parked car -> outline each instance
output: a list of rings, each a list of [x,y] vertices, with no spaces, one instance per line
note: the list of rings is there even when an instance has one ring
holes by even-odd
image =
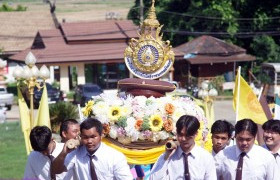
[[[0,106],[4,106],[9,110],[11,110],[12,104],[13,104],[14,96],[12,93],[8,93],[6,87],[0,86]]]
[[[64,99],[64,97],[63,92],[56,88],[52,87],[52,85],[48,83],[46,83],[47,90],[48,96],[48,100],[49,104],[58,102],[59,101],[63,101]],[[34,101],[34,108],[38,108],[40,103],[41,97],[44,89],[43,88],[39,90],[38,89],[36,86],[34,89],[33,103]],[[29,93],[27,89],[25,89],[24,96],[26,101],[29,107],[30,101]]]
[[[75,105],[76,104],[80,104],[81,106],[85,106],[85,103],[91,99],[92,99],[92,96],[96,96],[102,93],[104,91],[96,84],[86,84],[82,85],[78,85],[75,89],[74,95],[73,96]]]
[[[6,108],[4,107],[0,107],[0,123],[4,123],[6,120]]]

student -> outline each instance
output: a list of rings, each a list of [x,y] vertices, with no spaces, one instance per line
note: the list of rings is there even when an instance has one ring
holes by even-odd
[[[63,144],[64,147],[64,143],[71,139],[77,139],[80,134],[80,126],[77,120],[73,119],[67,119],[61,123],[60,130],[61,141]],[[74,177],[74,173],[71,169],[71,171],[65,172],[62,173],[57,175],[60,179],[70,180],[77,179],[75,178]],[[63,149],[62,147],[61,151]]]
[[[46,126],[35,126],[31,131],[30,135],[30,139],[31,145],[34,151],[33,151],[29,154],[27,162],[25,167],[24,178],[22,179],[43,179],[48,180],[56,178],[54,173],[51,174],[50,167],[52,159],[58,155],[61,151],[63,148],[63,146],[59,146],[59,144],[52,140],[52,134],[50,129]]]
[[[214,156],[220,151],[224,149],[229,143],[231,139],[232,133],[233,131],[232,126],[228,121],[224,120],[218,120],[214,122],[211,128],[212,140],[213,147],[212,154]]]
[[[79,136],[80,132],[80,126],[78,122],[74,119],[70,119],[63,121],[60,127],[60,130],[61,142],[65,143],[66,141],[70,139],[74,139],[78,137],[76,136]]]
[[[244,119],[237,122],[235,126],[236,140],[236,145],[228,147],[221,151],[215,156],[217,173],[218,179],[229,180],[275,180],[279,180],[279,170],[277,170],[277,166],[274,158],[271,153],[259,146],[254,144],[258,128],[256,123],[255,123],[250,119]]]
[[[177,138],[179,145],[175,148],[171,150],[166,149],[166,152],[161,155],[153,167],[151,173],[150,180],[156,180],[175,179],[173,180],[193,179],[212,180],[216,179],[216,173],[214,160],[210,153],[200,147],[195,145],[195,138],[197,135],[200,124],[196,117],[185,115],[180,117],[176,124]]]
[[[78,179],[88,179],[92,178],[93,180],[97,179],[104,179],[108,180],[112,179],[125,180],[131,180],[133,178],[126,160],[125,156],[121,153],[114,149],[101,142],[102,132],[102,126],[101,122],[97,120],[92,118],[88,118],[82,122],[80,126],[81,134],[81,141],[82,145],[73,151],[71,152],[65,145],[63,150],[58,157],[54,160],[53,166],[54,172],[58,174],[64,171],[74,170],[74,176]]]
[[[265,143],[264,147],[270,151],[273,155],[275,157],[278,168],[280,171],[280,121],[278,120],[269,120],[262,125],[263,131],[264,129],[263,138]]]

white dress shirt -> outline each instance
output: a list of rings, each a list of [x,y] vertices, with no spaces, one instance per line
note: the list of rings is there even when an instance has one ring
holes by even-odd
[[[175,152],[168,160],[164,160],[164,154],[161,155],[153,167],[151,171],[151,173],[150,180],[184,180],[184,162],[183,157],[184,159],[183,152],[181,148],[182,147],[178,147]],[[195,145],[191,151],[190,150],[191,155],[189,155],[188,159],[189,169],[191,180],[215,180],[217,179],[216,174],[215,163],[213,158],[209,152],[200,147]]]
[[[275,159],[276,159],[276,162],[279,170],[280,172],[280,147],[279,150],[276,152],[278,153]],[[263,147],[272,153],[266,145],[263,146]],[[280,179],[280,178],[279,177],[279,179]]]
[[[279,173],[279,169],[277,170],[276,162],[272,154],[263,148],[257,145],[253,145],[252,149],[244,156],[243,161],[242,179],[247,180],[279,180],[280,178]],[[235,145],[222,150],[215,157],[216,162],[217,174],[218,178],[221,177],[225,180],[235,180],[236,176],[236,172],[237,166],[241,152],[238,147]]]
[[[94,154],[93,161],[98,180],[132,180],[133,178],[126,160],[125,156],[120,152],[112,148],[101,142],[100,146]],[[74,168],[74,174],[76,178],[81,180],[90,179],[90,159],[87,151],[85,146],[81,146],[72,152],[67,155],[64,164],[68,171]]]
[[[51,179],[50,170],[50,164],[51,162],[49,157],[37,151],[33,151],[29,154],[28,159],[25,167],[24,178],[22,179],[34,179],[45,180],[49,180]],[[55,148],[51,155],[51,156],[55,157],[54,158],[58,156],[58,154],[62,151],[63,147],[63,143],[59,143],[55,142],[56,144]],[[62,176],[60,175],[56,175],[56,179],[58,180],[62,179]]]

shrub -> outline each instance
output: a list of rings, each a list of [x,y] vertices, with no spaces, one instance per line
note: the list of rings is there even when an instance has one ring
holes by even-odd
[[[70,118],[73,119],[77,119],[78,117],[78,110],[76,106],[68,102],[57,102],[59,103],[52,104],[49,106],[50,118],[52,131],[56,133],[59,131],[60,125],[62,122]]]

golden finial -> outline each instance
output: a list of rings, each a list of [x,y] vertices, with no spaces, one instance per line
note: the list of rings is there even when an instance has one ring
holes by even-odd
[[[150,9],[147,17],[144,21],[143,25],[145,26],[154,27],[156,28],[160,26],[160,24],[158,20],[157,21],[155,6],[154,7],[155,1],[156,0],[152,0],[152,5]]]
[[[140,78],[145,79],[157,79],[167,73],[172,66],[174,62],[174,53],[171,46],[169,41],[163,41],[162,38],[163,35],[160,33],[163,26],[159,22],[156,17],[155,0],[152,0],[152,4],[147,17],[141,25],[141,29],[139,32],[139,39],[132,38],[129,43],[129,46],[125,50],[125,62],[127,67],[132,74]]]

